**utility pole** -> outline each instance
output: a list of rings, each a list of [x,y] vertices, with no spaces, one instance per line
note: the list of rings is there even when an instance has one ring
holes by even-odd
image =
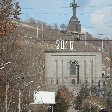
[[[104,48],[104,43],[102,39],[102,48],[101,46],[102,50],[103,53],[104,49],[103,51]]]
[[[88,35],[84,34],[85,39],[85,47],[87,45],[87,41],[86,40],[87,40],[87,36]]]
[[[42,25],[42,30],[41,28],[42,32],[42,40],[43,38],[43,29],[44,31],[43,27],[43,23]]]
[[[37,38],[38,40],[39,29],[37,25]]]
[[[37,27],[37,31],[36,36],[38,40],[39,37],[39,30],[43,31],[42,32],[42,37],[41,37],[43,40],[43,35],[44,27],[42,23],[42,28],[40,30],[38,26]]]

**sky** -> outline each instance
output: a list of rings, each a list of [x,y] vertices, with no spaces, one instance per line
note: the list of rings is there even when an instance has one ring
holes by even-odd
[[[111,17],[112,11],[112,0],[76,0],[76,2],[80,7],[77,8],[77,16],[82,26],[82,32],[88,32],[92,34],[93,36],[98,37],[104,38],[108,37],[108,38],[112,39],[112,21]],[[28,20],[28,18],[32,18],[31,17],[37,20],[39,20],[51,25],[58,24],[56,25],[60,26],[60,24],[68,24],[70,19],[72,15],[72,9],[69,4],[73,2],[73,0],[19,0],[21,8],[22,8],[21,15],[22,16],[20,16],[22,20]]]

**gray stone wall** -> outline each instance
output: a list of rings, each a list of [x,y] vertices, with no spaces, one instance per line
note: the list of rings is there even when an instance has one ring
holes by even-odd
[[[61,85],[65,85],[70,88],[76,88],[82,85],[86,85],[91,86],[92,84],[97,85],[99,80],[101,80],[102,74],[102,56],[100,52],[85,52],[67,51],[59,51],[55,50],[57,51],[45,51],[45,67],[46,71],[45,73],[46,79],[49,85],[49,86],[57,88]],[[70,61],[73,62],[76,60],[78,62],[79,68],[79,84],[77,84],[77,74],[75,75],[70,75]]]

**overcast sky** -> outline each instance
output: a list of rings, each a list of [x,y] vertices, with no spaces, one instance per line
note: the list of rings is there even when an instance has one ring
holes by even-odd
[[[76,0],[77,4],[81,7],[77,8],[77,17],[78,17],[80,22],[81,22],[83,32],[87,32],[91,33],[95,36],[103,36],[103,37],[107,36],[111,38],[112,40],[112,17],[111,19],[112,11],[112,0]],[[24,21],[25,20],[29,18],[32,17],[37,20],[40,20],[52,25],[54,24],[58,24],[59,25],[63,23],[67,25],[72,15],[72,8],[69,7],[73,0],[20,0],[20,4],[22,9],[22,12],[26,14],[22,14],[21,17]],[[32,8],[30,9],[24,9],[26,8]],[[25,13],[28,13],[28,18],[27,18],[27,14]]]

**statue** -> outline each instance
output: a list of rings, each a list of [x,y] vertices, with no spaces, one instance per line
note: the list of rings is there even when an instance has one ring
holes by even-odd
[[[73,0],[74,2],[70,4],[70,7],[73,7],[73,16],[76,16],[76,9],[78,6],[75,2],[75,0]]]

